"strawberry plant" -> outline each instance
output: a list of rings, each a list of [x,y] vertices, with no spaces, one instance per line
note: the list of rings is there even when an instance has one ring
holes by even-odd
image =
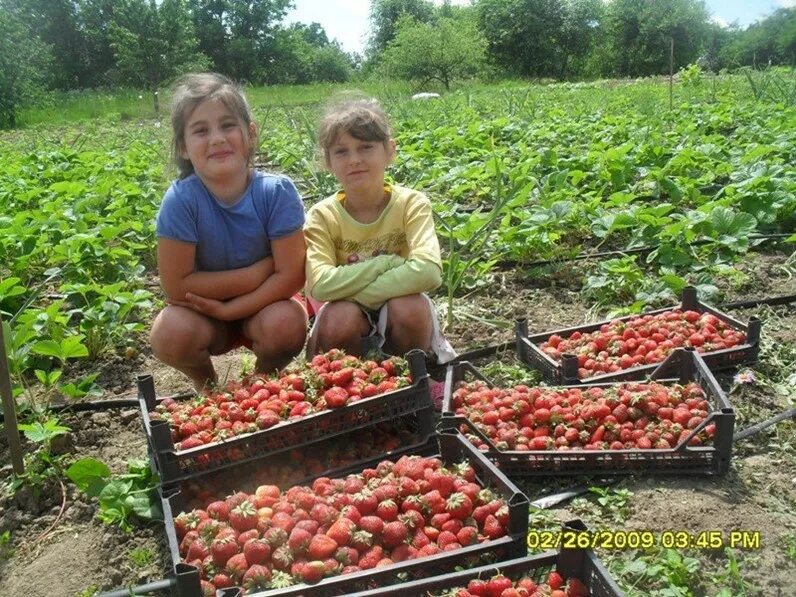
[[[98,518],[106,524],[116,524],[126,531],[133,531],[135,518],[147,521],[162,519],[159,500],[155,489],[158,481],[157,477],[151,472],[148,460],[130,460],[127,464],[127,472],[119,475],[112,475],[109,468],[102,462],[93,458],[82,458],[73,463],[64,473],[82,491],[90,497],[96,497],[99,505]]]

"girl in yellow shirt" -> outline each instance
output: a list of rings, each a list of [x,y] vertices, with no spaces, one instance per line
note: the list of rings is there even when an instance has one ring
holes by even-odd
[[[318,309],[308,346],[308,354],[315,354],[340,347],[349,354],[360,355],[364,337],[390,353],[403,354],[414,347],[435,355],[440,363],[450,361],[456,354],[441,334],[433,303],[425,293],[441,285],[442,265],[430,202],[424,194],[408,188],[385,184],[384,172],[394,158],[396,147],[385,113],[374,100],[348,100],[328,108],[320,124],[319,143],[325,163],[340,183],[342,190],[316,204],[309,210],[305,227],[307,246],[306,274],[308,295],[314,304],[325,303]]]

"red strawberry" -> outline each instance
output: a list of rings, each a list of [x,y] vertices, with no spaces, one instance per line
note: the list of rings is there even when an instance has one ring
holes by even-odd
[[[364,570],[368,569],[375,568],[384,556],[382,547],[378,545],[374,545],[365,552],[360,558],[358,564],[359,567]]]
[[[336,541],[327,535],[319,534],[311,538],[307,552],[309,558],[313,560],[323,560],[333,555],[339,546]]]
[[[378,504],[376,511],[376,515],[386,522],[393,521],[397,519],[399,511],[397,504],[391,499],[385,499]]]
[[[244,554],[238,553],[229,558],[226,564],[225,570],[229,576],[236,584],[240,584],[245,573],[248,570],[249,566]]]
[[[263,564],[270,560],[271,550],[270,544],[264,539],[258,539],[254,538],[246,542],[243,548],[243,552],[246,557],[248,563],[253,564]]]
[[[462,520],[466,519],[473,513],[473,504],[469,497],[459,491],[451,494],[446,503],[446,510],[455,518]]]
[[[202,560],[210,554],[209,548],[203,539],[200,537],[191,542],[184,559],[186,561]]]
[[[326,568],[323,562],[319,561],[310,561],[299,566],[298,573],[302,581],[308,584],[313,584],[318,582],[323,578],[326,573]]]
[[[564,578],[558,571],[554,571],[549,574],[547,581],[547,583],[553,590],[560,589],[564,584]]]
[[[223,567],[231,557],[240,552],[240,547],[235,539],[235,538],[229,536],[219,539],[217,538],[211,543],[210,550],[213,562],[216,566]]]
[[[385,547],[390,548],[396,547],[406,541],[408,534],[408,528],[401,522],[397,521],[393,521],[385,524],[382,533],[382,540]]]
[[[384,521],[377,516],[363,516],[359,522],[359,527],[375,536],[379,536],[382,532],[384,527]]]
[[[480,579],[473,579],[468,582],[467,590],[473,595],[479,597],[486,597],[489,593],[487,581]]]
[[[588,597],[589,591],[585,584],[577,578],[571,577],[567,582],[566,589],[566,593],[567,597]]]
[[[335,553],[334,558],[344,566],[355,565],[358,563],[359,557],[359,552],[352,547],[339,547]]]
[[[242,585],[246,590],[248,592],[256,592],[270,588],[271,571],[266,566],[255,564],[250,566],[243,576]]]
[[[330,409],[334,409],[343,407],[349,402],[349,396],[347,391],[342,387],[332,387],[324,392],[324,397],[326,404]]]
[[[508,578],[501,574],[499,574],[494,576],[487,581],[488,595],[491,597],[500,597],[501,593],[505,590],[513,587],[513,582]]]
[[[241,533],[237,535],[237,541],[238,545],[242,548],[246,543],[252,539],[259,538],[260,534],[259,530],[255,528]],[[228,529],[229,533],[234,535],[235,531],[232,529]],[[224,529],[222,529],[217,536],[224,534]]]
[[[459,543],[456,535],[448,531],[441,531],[437,539],[437,543],[440,548],[445,549],[446,545],[453,543]]]
[[[325,534],[330,537],[339,545],[348,545],[352,539],[353,533],[356,529],[356,526],[354,522],[347,518],[340,518],[333,523]]]
[[[233,587],[234,583],[230,577],[222,572],[217,572],[212,578],[212,583],[216,589],[223,589]]]
[[[493,514],[488,514],[484,522],[483,529],[484,534],[491,539],[496,539],[504,536],[506,532],[505,528]]]
[[[239,505],[233,508],[229,513],[229,524],[235,529],[242,532],[253,529],[257,526],[258,518],[257,511],[252,503],[248,501],[244,501]]]
[[[287,542],[287,545],[294,554],[303,554],[307,549],[313,536],[309,531],[299,527],[295,527],[291,532]]]
[[[469,526],[465,526],[460,529],[456,534],[457,539],[459,543],[463,546],[471,545],[478,542],[478,531],[475,527]]]
[[[289,570],[295,558],[289,546],[285,544],[273,551],[271,559],[274,567],[280,570],[285,571]]]
[[[224,521],[228,520],[229,514],[229,508],[226,501],[216,501],[209,503],[206,509],[207,514],[212,518],[218,520]]]

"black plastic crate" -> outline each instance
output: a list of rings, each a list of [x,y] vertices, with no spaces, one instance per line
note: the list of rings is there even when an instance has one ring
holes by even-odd
[[[556,475],[593,475],[609,472],[613,474],[678,474],[724,475],[730,469],[735,413],[723,391],[702,357],[692,349],[680,349],[676,350],[652,372],[648,381],[679,383],[698,382],[712,408],[706,419],[675,447],[670,449],[578,450],[542,450],[520,451],[498,450],[492,441],[465,417],[454,413],[451,406],[452,393],[457,383],[464,380],[467,373],[493,385],[468,362],[458,363],[448,368],[440,429],[465,429],[481,438],[489,448],[482,452],[510,477]],[[715,423],[716,428],[712,446],[689,446],[688,441],[710,423]],[[590,387],[610,387],[622,382],[608,383],[579,384],[565,387],[584,389]]]
[[[169,484],[190,477],[198,472],[223,469],[234,464],[299,446],[353,430],[365,428],[381,422],[393,420],[404,415],[424,411],[432,406],[424,352],[411,350],[406,356],[413,382],[411,386],[355,402],[340,408],[312,414],[293,421],[286,421],[264,430],[232,437],[225,440],[181,451],[175,448],[168,421],[150,421],[149,413],[158,404],[152,375],[138,377],[138,398],[145,431],[162,483]]]
[[[465,587],[473,578],[486,580],[498,574],[502,574],[515,581],[524,576],[528,576],[538,583],[545,580],[550,571],[557,570],[567,578],[576,577],[585,584],[591,597],[623,597],[623,593],[608,571],[591,550],[577,548],[539,554],[420,580],[412,581],[395,586],[383,587],[354,594],[355,597],[417,597],[458,587]],[[564,523],[562,530],[570,532],[587,531],[587,527],[579,519]]]
[[[254,488],[260,484],[274,484],[283,489],[298,485],[306,485],[319,476],[337,476],[346,471],[356,472],[360,467],[376,458],[382,459],[411,452],[429,445],[435,434],[432,409],[427,408],[420,411],[352,431],[345,431],[324,439],[308,442],[292,448],[268,454],[252,462],[234,463],[225,468],[199,472],[175,482],[161,484],[162,492],[167,495],[177,491],[184,491],[184,498],[194,492],[185,490],[198,484],[214,487]],[[363,441],[367,432],[378,434],[393,434],[401,440],[395,449],[381,451],[379,446],[367,446]],[[369,448],[378,451],[376,455],[361,456],[357,451]],[[350,446],[352,450],[344,451],[341,446]]]
[[[530,335],[526,319],[517,320],[516,341],[516,350],[518,359],[528,366],[540,372],[545,380],[554,383],[569,385],[584,383],[594,383],[641,379],[650,374],[658,367],[659,363],[648,364],[585,378],[579,378],[577,356],[565,353],[560,361],[555,360],[540,349],[539,345],[555,334],[565,339],[575,332],[588,333],[597,330],[603,325],[616,321],[625,321],[636,318],[666,312],[676,308],[712,314],[733,328],[742,331],[746,334],[746,343],[734,347],[700,354],[710,369],[715,371],[733,368],[742,365],[755,363],[758,357],[761,322],[759,318],[753,317],[745,324],[714,308],[699,301],[695,288],[690,286],[683,289],[681,304],[678,306],[644,312],[640,314],[600,321],[596,323],[561,329]]]
[[[326,578],[316,584],[310,585],[301,583],[282,589],[276,589],[255,593],[260,597],[282,597],[303,595],[318,596],[348,595],[364,590],[405,582],[407,578],[423,578],[436,574],[450,573],[457,566],[471,567],[481,558],[490,557],[497,561],[521,557],[527,554],[528,498],[498,469],[455,430],[448,430],[430,437],[422,444],[402,449],[362,462],[308,478],[307,483],[321,476],[336,478],[374,467],[383,460],[395,460],[405,455],[437,456],[447,464],[466,461],[475,469],[477,480],[481,485],[489,487],[507,503],[509,510],[508,534],[501,538],[426,557],[409,560],[378,568]],[[192,566],[181,562],[174,523],[175,513],[185,510],[186,504],[179,486],[190,481],[184,481],[163,494],[162,501],[165,530],[175,573],[180,576],[179,595],[183,597],[197,597],[201,596],[199,571]],[[229,597],[240,595],[240,588],[229,588],[217,593]],[[241,465],[249,471],[256,470],[259,460]],[[248,487],[228,487],[221,495],[237,490],[247,491]],[[198,474],[193,481],[201,481],[210,473]]]

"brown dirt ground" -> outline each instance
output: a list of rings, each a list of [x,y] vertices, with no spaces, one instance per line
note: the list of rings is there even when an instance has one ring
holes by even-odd
[[[760,530],[763,549],[738,553],[747,595],[763,595],[776,588],[783,596],[792,590],[793,555],[788,558],[784,542],[796,532],[796,425],[791,420],[736,445],[731,472],[724,478],[626,478],[617,486],[631,491],[629,516],[621,523],[574,508],[572,502],[551,510],[560,522],[581,515],[589,526],[621,529],[678,530]],[[132,534],[96,521],[96,502],[86,502],[73,486],[67,486],[64,512],[52,530],[38,538],[58,518],[62,491],[53,483],[36,496],[22,490],[15,498],[0,498],[0,532],[11,531],[10,544],[0,547],[0,595],[53,596],[91,595],[95,591],[159,580],[171,567],[161,525],[138,525]],[[522,272],[498,273],[487,289],[456,301],[454,328],[447,333],[457,350],[463,351],[513,339],[515,317],[527,317],[531,331],[575,325],[589,319],[589,311],[574,281],[581,275],[577,267],[551,278]],[[114,472],[122,472],[127,459],[146,457],[146,445],[137,408],[64,415],[61,420],[75,431],[58,449],[75,457],[92,456],[107,462]],[[142,335],[140,353],[130,360],[113,354],[102,363],[99,383],[104,390],[103,398],[135,397],[135,376],[153,373],[158,395],[185,392],[191,387],[186,378],[152,359]],[[741,284],[722,286],[729,300],[794,293],[796,280],[785,266],[786,253],[751,254],[741,267],[750,277]],[[738,411],[736,429],[744,428],[794,405],[794,397],[781,394],[781,389],[760,383],[734,390],[731,398]],[[773,349],[764,355],[761,364],[773,373],[777,347],[796,344],[796,306],[740,310],[733,313],[743,320],[754,313],[764,316],[764,339]],[[694,552],[703,565],[697,595],[717,594],[711,575],[722,570],[727,560],[721,553]],[[518,482],[531,499],[577,482],[573,479],[542,478]],[[215,359],[219,376],[237,377],[246,352],[240,350]],[[152,552],[148,562],[136,565],[130,555],[132,549]],[[0,437],[0,462],[9,462],[6,441]],[[485,318],[503,321],[503,328],[482,322]],[[725,388],[730,387],[730,376],[720,377]],[[1,475],[10,475],[10,465],[0,469]],[[619,557],[623,554],[600,554],[607,557]]]

